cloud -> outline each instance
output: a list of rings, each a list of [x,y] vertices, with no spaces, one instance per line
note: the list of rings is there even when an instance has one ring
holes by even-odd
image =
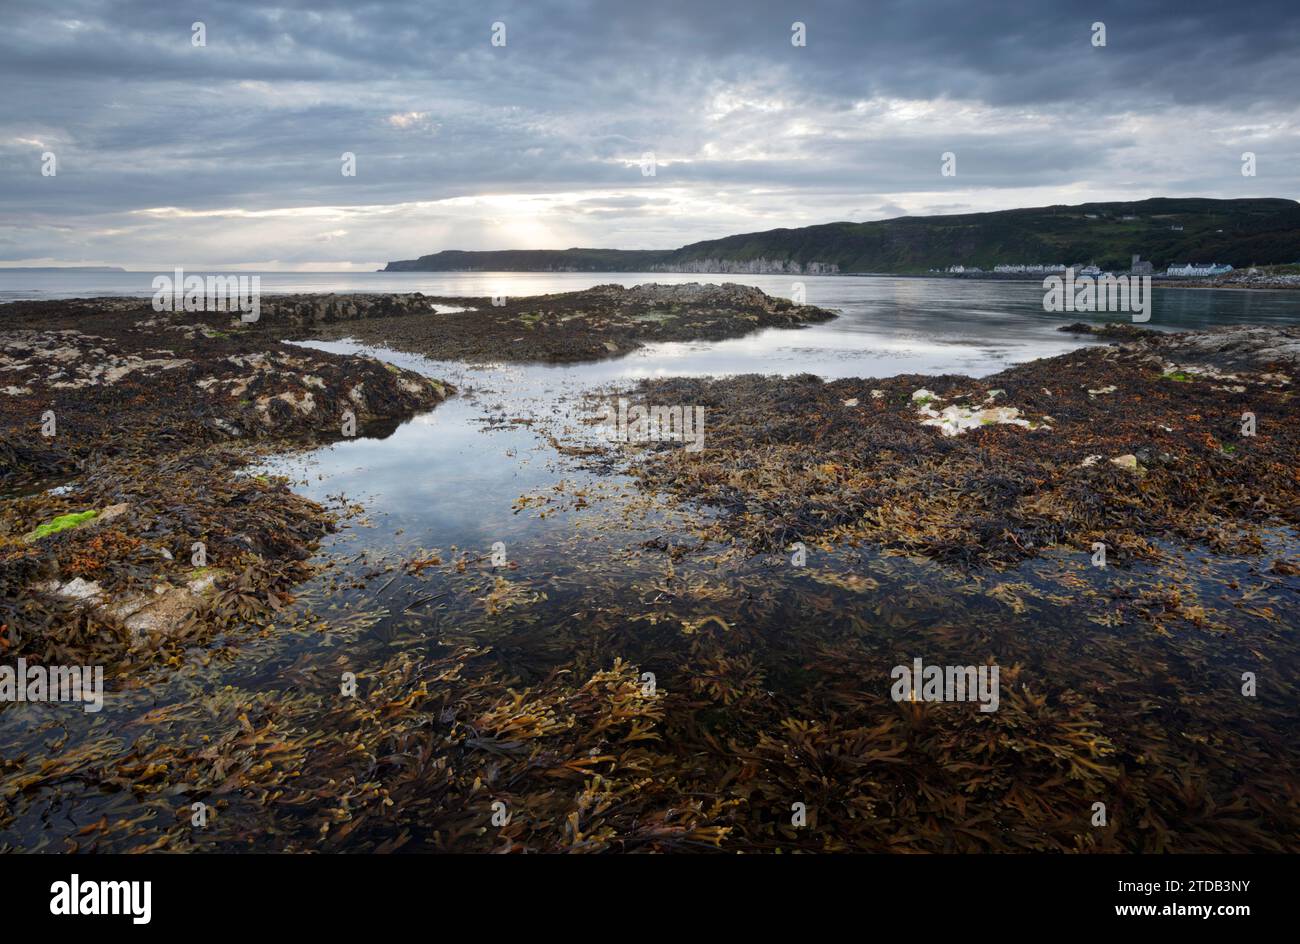
[[[428,130],[437,127],[430,119],[430,114],[426,112],[409,111],[404,113],[389,115],[386,120],[388,124],[395,128],[403,130],[419,129]]]
[[[508,248],[530,241],[631,248],[669,247],[730,233],[827,221],[1155,195],[1286,196],[1300,185],[1300,9],[1292,2],[1238,4],[1228,16],[1219,3],[1060,2],[1033,6],[947,2],[681,2],[609,5],[509,0],[488,11],[476,4],[401,2],[370,5],[292,0],[273,6],[210,0],[197,12],[164,2],[67,0],[54,9],[8,8],[0,49],[0,201],[0,261],[101,258],[124,265],[239,264],[271,258],[288,265],[364,264],[449,248]],[[1258,177],[1239,175],[1243,150],[1257,153]],[[940,154],[957,154],[957,177],[939,176]],[[44,150],[58,155],[58,176],[40,175]],[[659,161],[654,178],[641,175],[641,155],[651,150]],[[507,23],[507,46],[491,46],[491,23]],[[807,24],[807,47],[790,44],[795,18]],[[1106,22],[1107,46],[1092,46],[1090,26]],[[192,45],[191,22],[205,23],[207,46]],[[343,153],[356,154],[356,177],[341,174]]]

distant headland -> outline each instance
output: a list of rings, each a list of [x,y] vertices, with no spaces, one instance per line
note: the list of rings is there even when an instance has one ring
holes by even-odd
[[[119,272],[126,272],[126,268],[115,266],[16,266],[12,267],[0,266],[0,273],[7,272],[80,272],[100,273]]]
[[[960,265],[991,271],[994,267],[1082,261],[1107,269],[1126,269],[1135,254],[1152,262],[1157,269],[1179,264],[1215,262],[1239,267],[1300,262],[1300,203],[1287,199],[1153,198],[1139,201],[1060,205],[956,215],[904,217],[863,223],[839,222],[730,236],[666,250],[629,250],[586,248],[554,250],[443,251],[409,260],[389,262],[383,271],[476,271],[675,272],[741,274],[924,274]]]

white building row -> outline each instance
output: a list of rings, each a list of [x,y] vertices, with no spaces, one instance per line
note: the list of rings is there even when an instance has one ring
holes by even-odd
[[[1184,265],[1170,265],[1165,274],[1169,276],[1214,276],[1233,271],[1233,265],[1220,265],[1216,263],[1206,264],[1199,264],[1189,263]]]

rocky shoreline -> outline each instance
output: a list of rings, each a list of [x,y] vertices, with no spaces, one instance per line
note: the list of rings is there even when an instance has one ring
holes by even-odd
[[[835,312],[767,295],[759,289],[732,283],[717,285],[692,283],[677,285],[644,284],[629,288],[611,283],[580,291],[518,298],[395,296],[386,308],[367,297],[329,296],[307,302],[293,296],[263,301],[270,327],[288,320],[294,324],[287,337],[308,336],[323,339],[349,338],[440,360],[461,360],[471,363],[516,362],[571,363],[619,357],[652,342],[721,340],[772,327],[794,328],[835,318]]]
[[[158,315],[134,300],[0,306],[0,576],[3,661],[105,664],[112,688],[105,715],[17,709],[0,769],[0,851],[817,851],[1295,851],[1294,686],[1300,431],[1294,425],[1300,329],[1247,327],[1169,335],[1129,326],[1064,326],[1107,342],[977,379],[963,376],[669,378],[614,392],[646,404],[706,411],[700,452],[670,441],[592,445],[581,418],[545,401],[531,415],[492,395],[477,419],[535,430],[538,454],[558,466],[502,517],[575,513],[532,540],[510,541],[510,563],[498,567],[481,547],[425,548],[399,508],[376,537],[321,546],[337,515],[247,465],[263,457],[340,440],[344,413],[377,434],[456,393],[451,386],[366,357],[332,355],[282,342],[332,332],[447,352],[438,332],[495,307],[508,310],[463,347],[474,351],[527,322],[552,324],[520,349],[543,360],[646,339],[639,316],[678,304],[693,311],[666,330],[739,330],[758,321],[806,315],[729,289],[713,298],[690,287],[517,301],[472,312],[423,296],[267,298],[254,326],[226,316]],[[919,654],[952,665],[1001,664],[999,710],[891,699],[888,668]],[[563,312],[607,326],[566,341]],[[475,469],[447,501],[483,501]],[[1260,698],[1235,697],[1245,669],[1260,674]],[[1089,823],[1098,796],[1110,803],[1112,826]],[[791,825],[792,797],[808,806],[808,827]],[[497,802],[514,814],[504,827],[489,821]],[[192,826],[194,803],[212,816],[203,829]],[[46,410],[58,420],[55,436],[41,435]],[[633,476],[602,492],[611,469]],[[1089,563],[1102,543],[1107,570]]]
[[[284,481],[243,477],[237,471],[257,457],[390,427],[456,392],[450,385],[361,356],[343,357],[285,344],[288,339],[350,337],[443,359],[562,362],[619,356],[649,341],[712,339],[833,318],[831,311],[791,303],[742,285],[600,285],[587,291],[519,299],[435,298],[419,294],[295,295],[265,297],[256,322],[221,314],[156,312],[145,298],[112,298],[13,303],[0,307],[0,489],[8,497],[0,508],[0,627],[5,653],[49,660],[153,661],[231,625],[274,612],[308,573],[311,550],[334,523],[324,509],[293,494]]]
[[[1254,529],[1269,523],[1300,528],[1300,431],[1296,425],[1296,379],[1300,374],[1300,328],[1237,327],[1178,334],[1075,325],[1062,328],[1122,341],[1020,365],[979,380],[958,376],[904,376],[824,382],[814,376],[648,379],[626,394],[639,402],[699,405],[709,418],[707,444],[698,454],[668,442],[647,444],[628,467],[645,485],[720,509],[717,537],[742,541],[757,552],[783,551],[793,542],[862,541],[967,567],[1006,567],[1056,547],[1088,553],[1096,542],[1107,543],[1112,563],[1157,558],[1159,542],[1174,540],[1238,554],[1261,546]],[[1294,573],[1300,561],[1278,561],[1279,573]]]
[[[1178,288],[1207,288],[1253,290],[1300,290],[1300,272],[1295,272],[1293,265],[1288,272],[1276,272],[1241,270],[1211,278],[1155,278],[1154,283],[1157,287]]]
[[[449,386],[365,357],[343,357],[291,346],[221,316],[159,315],[137,301],[16,304],[0,308],[0,491],[0,623],[5,653],[47,661],[153,662],[230,626],[251,622],[283,605],[291,588],[310,571],[307,561],[317,540],[332,527],[332,515],[291,491],[285,481],[240,474],[243,467],[267,453],[326,443],[430,409],[455,391]]]
[[[237,477],[236,470],[258,454],[330,441],[427,410],[455,391],[448,385],[362,356],[342,357],[284,344],[281,338],[347,336],[433,356],[477,358],[519,330],[510,356],[550,361],[623,353],[650,338],[726,336],[774,323],[802,324],[835,316],[740,286],[600,286],[583,292],[510,300],[462,299],[462,309],[421,295],[277,296],[263,300],[263,319],[249,325],[227,315],[160,315],[136,298],[20,303],[0,308],[0,481],[9,497],[0,513],[0,576],[28,590],[7,594],[0,626],[36,625],[17,652],[71,655],[55,626],[76,624],[78,639],[117,631],[116,651],[130,651],[135,636],[185,624],[242,573],[270,602],[302,575],[301,563],[330,524],[328,516],[275,481]],[[1236,549],[1252,546],[1252,521],[1300,522],[1295,474],[1300,445],[1290,414],[1300,351],[1297,329],[1245,327],[1179,335],[1081,323],[1060,328],[1119,343],[1015,367],[979,381],[953,376],[823,382],[812,377],[677,378],[645,382],[629,394],[648,402],[690,404],[709,413],[708,448],[699,456],[660,442],[633,469],[645,487],[722,508],[718,536],[743,541],[756,552],[780,550],[795,541],[862,540],[964,566],[1008,566],[1058,545],[1083,550],[1105,541],[1115,562],[1156,556],[1158,540],[1174,538]],[[1244,416],[1253,416],[1252,436],[1239,434]]]

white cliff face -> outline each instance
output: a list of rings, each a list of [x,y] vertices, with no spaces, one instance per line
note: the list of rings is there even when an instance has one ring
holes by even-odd
[[[838,265],[813,261],[803,264],[788,260],[762,258],[742,261],[709,258],[677,263],[667,263],[651,266],[651,271],[664,272],[743,274],[801,274],[814,275],[839,273]]]

